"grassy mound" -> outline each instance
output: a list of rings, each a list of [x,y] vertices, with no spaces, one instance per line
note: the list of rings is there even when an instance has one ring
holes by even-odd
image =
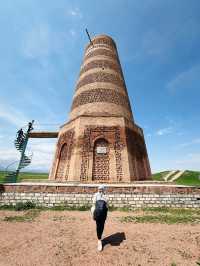
[[[177,179],[172,183],[174,183],[180,185],[187,185],[196,186],[200,186],[200,172],[198,171],[193,171],[187,170]],[[164,176],[168,174],[170,172],[168,171],[164,171],[152,175],[152,180],[159,181],[164,181]]]

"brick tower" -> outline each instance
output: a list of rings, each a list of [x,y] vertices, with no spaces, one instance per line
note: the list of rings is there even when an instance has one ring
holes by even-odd
[[[115,43],[111,37],[104,35],[99,35],[92,39],[92,43],[88,44],[85,50],[84,58],[77,83],[70,114],[70,120],[61,127],[59,133],[55,156],[49,179],[57,181],[104,182],[130,182],[136,180],[146,180],[150,178],[151,172],[143,132],[141,128],[135,124],[123,75]]]

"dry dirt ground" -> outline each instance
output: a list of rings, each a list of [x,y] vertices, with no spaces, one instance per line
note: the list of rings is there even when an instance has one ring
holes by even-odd
[[[95,224],[91,218],[88,211],[83,212],[77,211],[43,211],[32,221],[26,221],[20,222],[4,220],[6,216],[22,215],[22,212],[8,211],[0,211],[0,266],[63,266],[74,265],[89,266],[104,265],[108,266],[113,265],[155,265],[170,266],[175,265],[188,266],[197,265],[200,257],[200,224],[194,225],[182,225],[152,224],[148,223],[144,224],[126,223],[120,222],[118,217],[127,216],[126,212],[111,212],[108,217],[104,233],[104,248],[102,252],[97,252],[97,242],[95,230]]]

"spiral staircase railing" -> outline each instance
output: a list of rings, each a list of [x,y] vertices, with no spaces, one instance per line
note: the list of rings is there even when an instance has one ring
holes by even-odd
[[[21,129],[18,131],[15,139],[14,142],[15,147],[20,153],[21,154],[19,163],[17,169],[14,171],[9,171],[6,175],[4,179],[4,183],[16,183],[18,180],[19,173],[21,170],[22,169],[28,166],[31,162],[33,154],[28,155],[24,152],[26,152],[27,142],[28,144],[29,133],[33,130],[33,126],[34,120],[31,122],[29,122],[27,131],[24,133],[22,129]],[[13,164],[9,164],[9,165],[7,168],[14,164],[15,162],[11,163]]]

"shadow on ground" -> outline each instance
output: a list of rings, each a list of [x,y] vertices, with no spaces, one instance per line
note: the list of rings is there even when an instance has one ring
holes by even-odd
[[[111,235],[103,239],[103,247],[109,244],[113,246],[118,246],[124,241],[122,240],[126,240],[125,233],[123,232],[118,232],[116,233]]]

